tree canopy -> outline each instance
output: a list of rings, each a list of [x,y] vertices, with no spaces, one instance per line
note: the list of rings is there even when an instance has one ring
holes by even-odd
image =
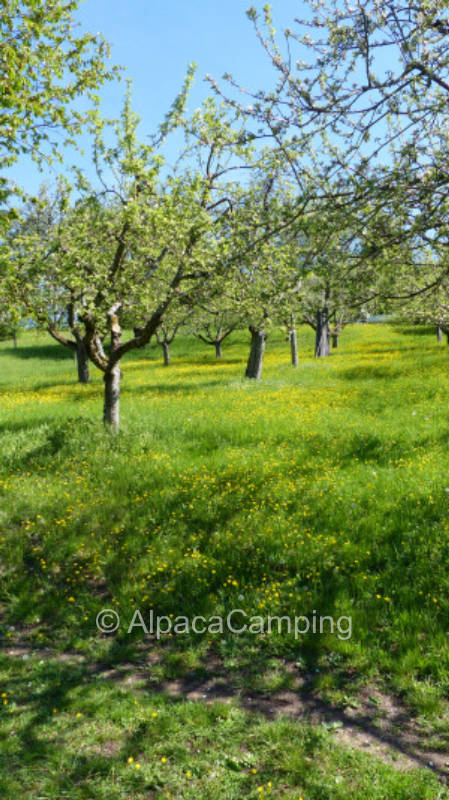
[[[74,14],[79,4],[78,0],[0,0],[0,29],[1,47],[0,70],[0,181],[1,199],[6,196],[7,182],[2,172],[22,154],[27,153],[37,160],[57,153],[55,132],[65,131],[67,140],[73,141],[89,117],[89,112],[76,105],[77,99],[89,96],[94,100],[96,88],[115,74],[116,70],[107,65],[109,49],[101,34],[79,33]]]

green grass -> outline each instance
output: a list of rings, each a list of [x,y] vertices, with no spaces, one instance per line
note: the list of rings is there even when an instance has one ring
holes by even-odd
[[[340,709],[355,703],[364,686],[399,696],[421,725],[428,725],[434,749],[449,751],[449,513],[449,418],[445,405],[449,390],[449,354],[431,330],[361,325],[344,330],[340,349],[328,359],[312,360],[312,331],[299,331],[300,366],[293,371],[282,334],[270,334],[262,381],[257,384],[243,380],[248,335],[238,332],[224,348],[222,364],[215,362],[213,350],[187,337],[174,343],[171,368],[162,367],[157,349],[131,355],[123,362],[122,429],[116,437],[106,434],[101,425],[102,379],[97,371],[90,386],[77,385],[73,357],[41,334],[25,333],[16,352],[6,343],[0,349],[0,540],[2,661],[4,775],[0,795],[6,798],[152,798],[272,798],[421,800],[448,796],[428,769],[405,775],[380,761],[337,744],[329,730],[288,719],[267,720],[239,705],[238,692],[273,692],[289,685],[291,664],[308,680],[307,689]],[[126,629],[137,607],[146,620],[150,614],[212,616],[240,607],[250,615],[343,615],[352,617],[352,638],[346,639],[328,632],[314,635],[188,634],[153,640]],[[237,693],[232,704],[191,702],[170,696],[160,687],[219,663]],[[104,668],[141,664],[143,645],[155,656],[147,682],[126,686]],[[123,623],[115,636],[100,636],[94,622],[101,608],[116,608]],[[26,660],[6,652],[26,644]]]

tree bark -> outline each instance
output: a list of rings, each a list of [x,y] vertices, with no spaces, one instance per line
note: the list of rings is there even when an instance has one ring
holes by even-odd
[[[441,327],[438,324],[436,333],[437,335],[437,341],[440,342],[442,341],[443,337],[443,331]]]
[[[76,348],[75,353],[77,365],[78,377],[78,381],[81,383],[89,383],[90,379],[89,364],[87,352],[84,344],[82,340],[78,340],[76,343]]]
[[[78,378],[78,382],[87,384],[90,380],[89,367],[88,352],[84,342],[80,334],[77,330],[72,331],[75,340],[68,339],[64,336],[48,326],[47,331],[58,343],[73,350],[75,361],[77,365]],[[101,351],[102,357],[106,358],[99,337],[96,335],[96,343]]]
[[[330,355],[329,328],[329,324],[326,310],[317,311],[316,324],[315,357],[322,357]]]
[[[219,341],[215,341],[215,346],[216,358],[222,358],[222,344],[221,340]]]
[[[289,332],[289,337],[291,352],[291,362],[294,367],[298,366],[297,338],[296,328],[291,328]]]
[[[166,342],[161,342],[161,346],[163,351],[164,366],[169,366],[170,362],[169,344]]]
[[[107,359],[103,346],[102,341],[99,335],[96,335],[94,341],[96,349],[101,359],[107,360]]]
[[[339,334],[337,333],[333,333],[331,337],[332,341],[332,348],[334,349],[338,348],[339,338]]]
[[[250,325],[251,339],[251,344],[249,357],[245,374],[247,378],[259,380],[262,372],[263,359],[265,350],[266,334],[265,330],[259,330]]]
[[[111,369],[107,369],[104,375],[105,388],[104,401],[104,412],[103,416],[104,424],[109,426],[113,431],[117,431],[119,427],[119,407],[120,387],[121,371],[117,362]]]

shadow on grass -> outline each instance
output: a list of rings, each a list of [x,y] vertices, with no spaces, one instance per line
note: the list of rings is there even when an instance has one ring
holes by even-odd
[[[336,619],[348,605],[358,616],[357,638],[346,646],[349,661],[362,651],[366,660],[359,667],[359,678],[371,670],[377,653],[404,665],[420,680],[440,681],[444,664],[436,655],[441,637],[446,637],[448,623],[443,611],[448,589],[449,541],[446,536],[447,496],[415,491],[415,495],[393,495],[382,506],[372,489],[361,489],[356,503],[343,502],[335,492],[317,492],[313,475],[322,476],[322,463],[318,461],[303,466],[301,453],[296,453],[297,462],[289,462],[289,476],[294,479],[298,467],[309,470],[309,487],[299,495],[292,492],[282,510],[273,506],[275,498],[267,490],[279,475],[279,464],[251,473],[251,491],[246,491],[246,465],[232,464],[215,475],[214,485],[204,482],[196,469],[168,479],[163,469],[135,475],[123,482],[118,461],[116,477],[111,471],[106,506],[86,503],[64,529],[53,529],[51,521],[17,537],[20,552],[3,581],[5,597],[11,598],[11,624],[35,614],[49,623],[56,637],[68,629],[74,641],[85,633],[82,620],[67,625],[70,593],[88,608],[107,607],[112,596],[127,609],[145,595],[141,610],[157,609],[159,614],[212,614],[215,608],[241,608],[240,593],[251,608],[268,596],[277,613],[289,613],[301,596],[305,615],[315,609]],[[49,468],[60,472],[80,441],[94,437],[96,424],[76,419],[50,431],[31,459],[36,466],[50,462]],[[329,643],[315,636],[296,644],[280,643],[286,654],[295,648],[311,671],[329,652]],[[383,459],[381,442],[373,435],[349,447],[347,459]],[[129,450],[127,436],[107,441],[105,451],[94,452],[101,476],[101,459],[119,450],[126,459]],[[54,496],[39,506],[40,514],[48,521],[60,515]],[[85,578],[89,557],[94,556],[101,569]],[[111,657],[124,658],[118,641]],[[135,495],[148,494],[145,504],[137,505]],[[433,604],[437,585],[440,605]],[[26,455],[22,467],[31,467]],[[239,658],[238,646],[230,656]],[[252,652],[255,661],[262,655]],[[353,677],[345,679],[349,688]]]
[[[175,679],[158,678],[154,666],[164,664],[177,645],[162,647],[153,641],[143,644],[131,658],[112,640],[106,661],[97,661],[72,653],[55,654],[47,650],[32,650],[25,645],[6,648],[1,660],[2,669],[12,675],[7,688],[25,719],[15,729],[0,767],[4,775],[27,768],[33,771],[33,785],[52,769],[52,790],[58,793],[78,789],[87,791],[90,798],[104,798],[103,786],[97,790],[91,779],[103,782],[113,777],[114,783],[126,764],[130,754],[150,754],[150,763],[155,763],[153,746],[169,742],[171,725],[179,726],[177,711],[185,701],[193,707],[204,706],[201,723],[208,725],[206,736],[218,735],[222,720],[229,739],[229,721],[222,705],[230,702],[244,711],[244,736],[250,740],[263,719],[287,717],[303,726],[310,724],[339,729],[345,736],[342,741],[362,750],[369,744],[380,749],[373,754],[387,759],[404,758],[398,769],[430,766],[435,775],[445,780],[444,754],[429,754],[425,736],[413,723],[410,713],[399,701],[394,701],[379,727],[379,709],[376,704],[362,701],[356,713],[323,700],[315,690],[312,676],[293,662],[273,661],[242,650],[240,663],[231,670],[219,655],[210,650],[195,670],[183,669]],[[280,690],[265,691],[253,687],[253,679],[268,670],[278,669],[286,679]],[[77,724],[91,726],[95,722],[96,736],[74,751],[70,737]],[[319,756],[325,743],[319,735],[308,741],[306,761]],[[148,706],[147,718],[133,720],[130,710],[133,697]],[[161,788],[156,769],[147,779],[146,791]],[[162,708],[164,712],[162,722],[155,723],[149,712],[153,707]],[[49,729],[63,714],[65,723],[49,736]],[[186,756],[191,759],[189,740],[192,732],[185,730]],[[184,742],[178,733],[176,746],[180,757]],[[203,733],[198,739],[198,746],[209,747]],[[82,710],[83,721],[76,720],[75,708]],[[264,740],[270,742],[270,730],[264,727]],[[17,669],[24,658],[28,661],[26,669]],[[201,718],[189,714],[190,725]],[[223,753],[233,749],[230,742]],[[13,795],[4,793],[4,797],[12,800]],[[298,748],[305,744],[298,738]],[[429,764],[429,755],[436,759]]]
[[[121,395],[131,395],[144,393],[155,396],[160,395],[186,394],[187,395],[197,394],[203,390],[211,389],[223,385],[223,381],[221,377],[217,377],[217,379],[206,380],[202,381],[197,379],[198,373],[193,373],[182,376],[187,380],[178,380],[172,383],[160,383],[162,382],[126,386],[126,381],[122,384]],[[196,379],[191,382],[187,381],[189,377]]]
[[[409,335],[417,337],[434,335],[436,342],[436,325],[433,326],[431,325],[403,326],[395,326],[395,331],[403,335]]]
[[[70,360],[74,363],[74,352],[72,349],[60,346],[50,344],[46,345],[39,344],[31,345],[21,345],[19,341],[18,347],[12,351],[12,354],[19,359],[30,359],[39,360],[37,359],[54,360]],[[11,351],[7,354],[11,355]]]
[[[393,366],[375,366],[370,364],[365,366],[361,365],[347,369],[342,370],[338,376],[339,379],[349,381],[358,381],[384,379],[394,380],[398,379],[408,372],[407,371]]]
[[[378,435],[369,433],[360,433],[353,436],[346,442],[344,442],[338,452],[338,460],[343,466],[350,467],[355,462],[370,463],[384,466],[395,462],[400,458],[405,459],[413,454],[416,455],[417,450],[425,444],[424,440],[408,442],[395,440],[394,445],[390,445],[390,443]]]

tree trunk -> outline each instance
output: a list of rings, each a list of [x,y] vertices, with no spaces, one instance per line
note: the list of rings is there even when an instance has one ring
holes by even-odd
[[[221,340],[219,341],[215,341],[215,346],[216,358],[222,358],[222,344]]]
[[[120,387],[121,371],[117,363],[112,368],[107,370],[104,375],[105,388],[104,401],[104,413],[103,417],[105,425],[109,425],[114,432],[119,429],[119,407]]]
[[[440,342],[442,341],[443,337],[443,331],[441,327],[438,324],[436,333],[437,335],[437,341]]]
[[[170,362],[169,344],[166,342],[161,342],[161,346],[163,351],[164,366],[169,366]]]
[[[446,333],[447,343],[449,346],[449,331],[444,332]]]
[[[297,338],[296,328],[292,328],[289,332],[289,337],[291,352],[291,362],[294,367],[298,366]]]
[[[339,335],[338,333],[334,333],[331,335],[332,343],[332,348],[336,349],[337,348],[338,348]]]
[[[251,333],[251,346],[245,376],[252,379],[260,379],[262,371],[263,359],[265,350],[266,334],[265,330],[259,330],[251,326],[249,329]]]
[[[316,324],[315,357],[322,357],[330,355],[329,330],[329,324],[327,316],[327,311],[317,311]]]
[[[78,340],[76,343],[76,348],[75,353],[77,365],[78,375],[78,381],[81,383],[88,383],[90,380],[89,368],[89,364],[87,352],[84,344],[82,340]]]

